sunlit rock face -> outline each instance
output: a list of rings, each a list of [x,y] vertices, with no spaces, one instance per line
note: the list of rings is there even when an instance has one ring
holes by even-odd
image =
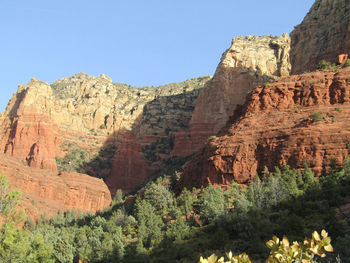
[[[84,188],[84,180],[90,180],[88,175],[84,176],[78,174],[84,173],[105,179],[108,185],[106,197],[120,188],[126,192],[131,190],[150,177],[157,168],[162,159],[170,157],[171,141],[177,131],[188,127],[199,92],[212,77],[208,76],[192,79],[178,83],[173,83],[157,87],[147,87],[137,88],[125,84],[113,83],[111,79],[103,74],[97,77],[90,76],[84,73],[80,73],[71,77],[67,77],[50,84],[34,78],[26,85],[20,85],[17,92],[12,97],[5,111],[0,117],[0,153],[18,160],[26,169],[27,176],[31,176],[31,167],[33,171],[33,176],[37,175],[36,168],[58,176],[68,178],[63,172],[70,172],[74,181],[78,186],[80,178]],[[77,201],[82,196],[78,195],[73,203],[58,199],[58,206],[63,209],[77,208],[86,211],[93,211],[103,208],[103,205],[97,205],[93,200],[90,206],[84,201]],[[162,151],[160,158],[156,149],[148,155],[157,156],[157,162],[149,161],[144,151],[145,147],[157,141],[165,142],[166,145],[160,145],[162,149],[168,147],[168,155]],[[44,191],[52,193],[41,197],[50,199],[55,191],[67,193],[53,178],[49,190]],[[104,182],[91,177],[92,182],[100,187],[106,187]],[[33,196],[37,195],[37,190],[31,187]],[[23,189],[25,184],[14,183]],[[64,167],[57,159],[64,159]],[[14,175],[8,168],[7,173]],[[39,181],[38,176],[32,180]],[[29,189],[25,194],[31,194]],[[86,193],[89,194],[89,187]]]
[[[342,165],[344,160],[348,157],[348,150],[347,145],[350,140],[350,67],[334,72],[330,71],[322,72],[317,72],[280,78],[275,82],[255,88],[247,97],[245,104],[237,109],[234,115],[220,132],[216,138],[212,138],[186,165],[178,186],[181,190],[184,186],[190,189],[194,186],[213,184],[228,184],[233,180],[239,183],[249,183],[255,175],[260,174],[266,167],[272,172],[275,166],[280,167],[286,163],[294,168],[303,168],[306,163],[315,172],[316,176],[329,169],[333,160],[338,165]]]
[[[332,62],[337,62],[339,54],[349,54],[350,50],[350,2],[347,0],[317,0],[313,5],[301,24],[295,27],[291,34],[291,54],[292,74],[298,74],[315,70],[318,62],[323,59]]]
[[[223,55],[213,78],[205,87],[201,92],[196,102],[196,106],[190,122],[190,127],[188,132],[181,131],[176,135],[175,145],[173,154],[185,156],[200,149],[210,136],[215,135],[226,123],[237,105],[242,105],[248,93],[255,87],[269,81],[281,76],[288,76],[290,71],[289,55],[290,47],[290,40],[289,35],[285,34],[279,37],[267,36],[258,37],[254,36],[240,37],[234,38],[231,46]]]

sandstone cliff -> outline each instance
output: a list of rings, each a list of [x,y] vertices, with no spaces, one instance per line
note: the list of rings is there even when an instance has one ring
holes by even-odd
[[[153,171],[152,167],[149,166],[147,161],[142,151],[141,143],[138,143],[137,138],[133,133],[129,132],[125,132],[123,142],[115,153],[112,165],[111,175],[107,179],[107,183],[112,193],[115,193],[117,189],[123,189],[123,191],[127,192],[131,191],[134,187],[139,185],[149,178]]]
[[[109,189],[102,180],[87,175],[74,173],[63,173],[58,175],[48,170],[28,167],[15,158],[0,153],[0,171],[6,175],[14,188],[20,189],[22,193],[22,199],[20,203],[21,207],[25,208],[27,215],[37,218],[41,215],[53,216],[59,211],[74,210],[84,212],[90,211],[95,212],[104,208],[111,204],[111,197]]]
[[[320,175],[322,171],[329,168],[332,158],[339,166],[348,155],[347,145],[350,140],[350,128],[349,124],[350,108],[350,68],[346,68],[336,72],[317,72],[281,78],[270,84],[258,87],[249,94],[243,107],[237,109],[234,116],[220,132],[218,137],[213,139],[186,165],[179,184],[179,188],[205,185],[209,183],[226,184],[234,180],[240,183],[247,183],[266,166],[270,171],[276,166],[287,164],[294,168],[302,168],[305,162],[315,171],[316,175]]]
[[[126,191],[130,190],[149,177],[159,164],[150,163],[144,155],[144,150],[147,145],[157,142],[163,147],[172,147],[169,143],[177,130],[187,128],[194,109],[194,104],[200,90],[211,77],[204,77],[157,87],[149,87],[137,88],[118,83],[113,83],[111,79],[103,74],[97,77],[89,76],[83,73],[78,74],[56,81],[50,85],[34,78],[26,85],[19,86],[18,92],[14,94],[0,120],[2,129],[0,133],[0,152],[14,157],[32,167],[51,170],[55,174],[60,171],[87,173],[107,180],[113,192],[119,187]],[[142,168],[142,172],[136,171],[137,167]]]
[[[186,156],[201,148],[210,136],[215,135],[226,123],[237,105],[243,104],[246,96],[254,87],[265,82],[272,80],[277,77],[289,75],[290,68],[289,57],[290,40],[288,34],[278,37],[267,36],[259,37],[251,36],[234,38],[231,46],[223,55],[213,78],[205,87],[201,92],[196,102],[196,106],[190,122],[190,127],[188,132],[181,130],[175,137],[174,155]]]
[[[53,97],[51,88],[48,83],[44,83],[33,78],[27,85],[19,86],[17,93],[11,99],[4,114],[1,125],[2,129],[0,135],[0,152],[16,157],[26,162],[33,167],[50,169],[54,172],[57,172],[55,157],[61,155],[60,150],[60,133],[56,124],[51,121],[51,110],[54,105]]]
[[[315,70],[317,63],[323,59],[333,62],[337,62],[338,55],[343,53],[348,54],[350,51],[350,2],[347,0],[317,0],[312,7],[300,25],[296,26],[291,35],[291,54],[292,74],[299,74],[307,71],[311,71]]]

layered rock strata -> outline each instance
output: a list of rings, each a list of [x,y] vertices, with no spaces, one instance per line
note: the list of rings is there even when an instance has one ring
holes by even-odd
[[[21,160],[27,162],[30,166],[38,168],[45,168],[57,173],[55,157],[61,155],[60,147],[61,137],[58,127],[51,119],[51,111],[54,106],[53,94],[51,88],[48,83],[44,83],[33,78],[28,85],[19,86],[17,93],[13,96],[8,105],[1,123],[2,130],[0,136],[0,152],[8,155],[15,156]]]
[[[144,161],[143,148],[155,141],[165,138],[171,138],[176,131],[187,128],[194,109],[194,104],[200,90],[212,77],[207,76],[178,83],[169,84],[162,86],[137,88],[118,83],[113,83],[111,79],[103,74],[97,77],[89,76],[84,73],[80,73],[71,77],[62,79],[50,84],[33,78],[27,85],[21,85],[10,101],[5,112],[1,114],[0,152],[22,161],[31,167],[47,169],[57,174],[58,170],[56,159],[61,157],[59,171],[78,171],[91,174],[98,177],[109,178],[109,187],[114,191],[117,187],[121,187],[128,191],[150,176],[154,168],[151,163]],[[142,173],[136,171],[134,167],[142,167]],[[132,179],[127,183],[129,175]]]
[[[185,167],[179,184],[180,188],[185,187],[189,188],[210,183],[217,184],[227,184],[234,180],[239,183],[247,183],[256,175],[262,172],[266,166],[271,171],[277,166],[287,164],[294,168],[303,168],[306,162],[317,176],[329,168],[333,159],[340,166],[348,155],[347,145],[350,140],[350,67],[334,72],[317,72],[280,78],[276,82],[255,88],[248,96],[243,107],[237,109],[234,116],[220,132],[217,138],[213,138]]]
[[[21,207],[25,208],[27,215],[36,218],[43,214],[51,217],[61,211],[73,210],[83,212],[89,211],[94,212],[101,210],[111,204],[111,195],[109,190],[105,183],[101,180],[84,174],[70,173],[63,173],[58,175],[48,170],[29,167],[25,165],[16,158],[4,154],[0,154],[0,172],[6,175],[14,188],[20,189],[22,193]]]

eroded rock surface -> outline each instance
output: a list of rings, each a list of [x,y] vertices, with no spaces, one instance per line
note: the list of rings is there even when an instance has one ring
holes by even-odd
[[[33,78],[30,83],[26,85],[20,86],[17,92],[12,98],[9,103],[2,119],[0,138],[0,152],[9,155],[14,156],[27,163],[32,167],[48,169],[57,173],[57,169],[55,157],[62,155],[60,150],[61,136],[57,124],[52,121],[51,112],[54,107],[54,101],[50,85]]]
[[[267,36],[259,37],[251,36],[234,38],[231,46],[223,55],[213,78],[205,87],[201,92],[196,102],[196,106],[190,122],[190,127],[188,132],[180,131],[176,136],[175,144],[173,154],[184,156],[188,155],[202,147],[209,137],[215,135],[226,123],[237,105],[243,104],[246,96],[252,89],[258,85],[280,76],[288,76],[290,69],[289,56],[290,40],[288,35],[285,34],[279,37]]]
[[[30,167],[26,166],[16,158],[4,154],[0,154],[0,172],[6,175],[14,188],[20,189],[22,193],[22,198],[20,206],[23,207],[28,215],[37,218],[43,214],[50,216],[56,215],[58,211],[74,210],[84,212],[90,211],[95,212],[104,208],[111,204],[111,195],[109,190],[103,180],[83,174],[73,173],[64,173],[57,175],[49,170]]]
[[[118,83],[113,83],[111,79],[103,74],[97,77],[89,76],[82,72],[71,77],[64,78],[49,84],[33,78],[28,84],[19,86],[18,92],[14,94],[7,107],[5,112],[1,114],[0,152],[16,158],[31,167],[47,169],[56,174],[60,171],[77,171],[108,179],[109,185],[113,192],[120,186],[125,191],[130,190],[149,177],[157,164],[152,165],[144,156],[144,147],[156,141],[171,138],[175,132],[188,127],[200,89],[210,80],[210,76],[193,79],[179,83],[173,83],[157,87],[148,87],[138,88]],[[172,148],[169,143],[163,147]],[[140,172],[135,168],[141,168]]]
[[[277,166],[288,164],[295,168],[303,168],[305,161],[317,175],[329,168],[332,158],[340,166],[348,155],[347,145],[350,140],[350,68],[346,68],[336,72],[317,72],[280,78],[276,82],[255,88],[249,95],[244,106],[237,110],[234,116],[220,132],[218,137],[211,140],[191,161],[187,163],[179,184],[180,188],[185,187],[189,188],[210,183],[217,184],[226,184],[234,180],[240,183],[247,183],[257,174],[261,173],[265,166],[272,171]]]
[[[291,35],[291,54],[292,74],[298,74],[315,70],[318,62],[323,59],[332,62],[337,62],[338,56],[340,54],[348,54],[350,50],[350,2],[347,0],[317,0],[313,5],[310,10],[300,25],[296,26]]]

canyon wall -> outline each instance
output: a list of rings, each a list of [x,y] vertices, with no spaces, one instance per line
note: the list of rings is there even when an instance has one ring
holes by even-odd
[[[334,158],[340,164],[347,155],[347,151],[344,147],[347,137],[348,69],[343,69],[338,72],[317,72],[289,77],[290,73],[294,74],[314,70],[318,61],[324,59],[335,62],[339,54],[348,53],[350,47],[349,2],[344,0],[317,0],[301,24],[295,28],[290,37],[286,34],[278,37],[270,36],[250,36],[234,38],[230,47],[223,55],[213,78],[208,76],[151,88],[147,87],[138,88],[114,82],[102,73],[98,78],[81,73],[55,81],[52,85],[33,78],[27,85],[21,85],[10,101],[5,112],[0,114],[0,153],[34,169],[39,169],[64,177],[64,172],[80,172],[104,179],[113,195],[118,188],[129,191],[165,167],[166,160],[172,166],[172,159],[179,166],[192,154],[197,153],[185,167],[184,175],[180,182],[181,186],[196,186],[209,183],[227,183],[233,179],[242,183],[248,181],[265,166],[272,170],[275,165],[289,164],[298,167],[306,160],[318,176],[323,169],[328,169],[330,159]],[[321,122],[314,123],[311,117],[314,113],[322,114]],[[330,135],[341,133],[334,138]]]
[[[253,88],[260,84],[271,81],[277,77],[289,75],[290,69],[289,56],[290,40],[288,35],[285,34],[279,37],[267,36],[258,37],[254,36],[240,37],[234,38],[231,46],[223,55],[212,80],[211,79],[201,92],[196,102],[196,106],[190,122],[190,126],[188,131],[181,130],[176,134],[173,155],[185,156],[200,149],[210,136],[214,136],[226,123],[233,113],[236,106],[243,104],[246,96]]]
[[[19,86],[17,93],[13,95],[4,113],[1,114],[0,153],[16,158],[24,165],[49,171],[56,175],[60,172],[74,172],[87,173],[96,177],[105,179],[113,194],[118,187],[128,192],[152,175],[160,163],[154,164],[144,157],[144,147],[158,140],[169,141],[179,129],[187,129],[194,108],[195,102],[200,90],[212,77],[208,76],[177,83],[173,83],[157,87],[149,87],[137,88],[125,84],[113,83],[111,79],[103,74],[97,77],[89,76],[82,72],[71,77],[64,78],[49,84],[33,78],[28,84]],[[84,211],[85,205],[81,204]]]
[[[313,5],[301,24],[295,27],[291,34],[291,54],[292,74],[298,74],[315,70],[318,62],[323,59],[332,62],[337,62],[338,56],[340,54],[349,54],[350,50],[350,2],[347,0],[317,0]]]
[[[95,212],[104,208],[111,204],[111,195],[109,190],[105,183],[100,179],[83,174],[73,173],[64,173],[57,175],[49,170],[29,167],[20,162],[17,158],[2,154],[0,154],[0,171],[6,175],[13,187],[21,190],[22,194],[22,198],[20,204],[25,210],[27,215],[37,219],[40,215],[45,214],[50,217],[61,211],[73,210],[83,212]]]
[[[340,166],[348,155],[347,145],[350,140],[350,67],[335,72],[331,71],[319,72],[283,77],[272,83],[255,88],[248,96],[244,105],[236,110],[235,114],[227,124],[219,133],[217,138],[213,138],[185,167],[179,184],[180,188],[186,187],[190,189],[194,186],[211,184],[227,184],[234,180],[239,183],[249,183],[254,176],[262,172],[266,167],[272,172],[275,166],[280,167],[286,163],[294,168],[303,168],[305,163],[314,171],[317,176],[330,168],[331,163],[335,161]]]

